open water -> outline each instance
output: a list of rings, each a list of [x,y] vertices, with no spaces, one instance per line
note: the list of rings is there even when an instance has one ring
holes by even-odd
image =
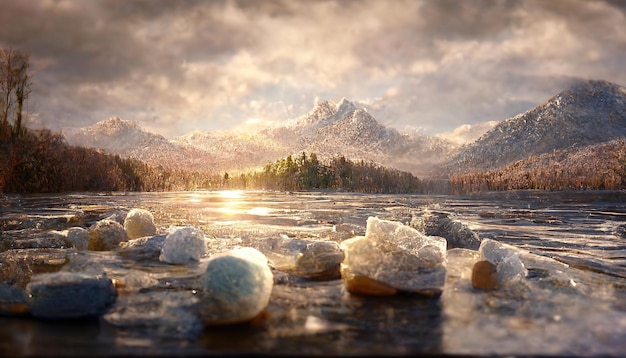
[[[471,264],[476,256],[455,253],[448,256],[448,278],[441,296],[402,295],[391,297],[364,297],[347,294],[340,279],[308,280],[275,270],[275,286],[263,319],[247,324],[205,328],[183,309],[190,295],[189,280],[200,272],[197,266],[168,265],[137,253],[91,252],[83,255],[82,265],[104,267],[109,275],[127,283],[127,290],[120,290],[117,302],[106,316],[87,320],[44,321],[29,317],[0,317],[0,356],[187,356],[216,354],[309,355],[403,355],[426,354],[491,356],[498,355],[587,356],[607,355],[622,356],[626,350],[626,198],[626,192],[559,192],[519,191],[465,196],[373,195],[321,192],[201,192],[153,193],[79,193],[68,195],[10,195],[0,198],[1,241],[35,240],[47,231],[67,229],[68,221],[85,228],[120,209],[143,208],[151,211],[161,232],[171,225],[194,225],[224,248],[240,245],[262,248],[262,240],[273,237],[341,240],[364,233],[368,216],[408,223],[425,208],[449,212],[452,218],[465,223],[481,237],[508,243],[546,259],[542,269],[531,269],[523,287],[512,290],[481,291],[471,287]]]

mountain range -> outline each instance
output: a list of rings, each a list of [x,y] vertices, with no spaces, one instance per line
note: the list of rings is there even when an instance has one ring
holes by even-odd
[[[307,114],[289,121],[283,125],[266,128],[256,132],[246,133],[196,130],[184,135],[170,139],[146,131],[135,122],[114,117],[84,128],[67,128],[61,131],[69,144],[97,148],[126,157],[135,157],[151,164],[168,167],[220,171],[236,170],[241,171],[257,168],[292,154],[303,152],[315,152],[320,160],[344,155],[347,159],[373,162],[424,175],[436,168],[454,147],[451,142],[440,138],[417,134],[402,133],[395,129],[381,125],[364,109],[344,98],[340,102],[320,101]]]
[[[363,160],[411,172],[417,176],[446,176],[452,173],[501,167],[532,156],[559,150],[578,151],[585,147],[626,136],[626,88],[604,81],[579,81],[539,106],[496,124],[492,122],[481,127],[488,131],[474,141],[461,146],[447,139],[416,133],[405,133],[381,124],[363,108],[344,98],[338,102],[320,101],[306,114],[283,124],[248,133],[197,130],[175,138],[167,138],[144,130],[135,122],[114,117],[84,128],[66,128],[62,132],[69,144],[99,148],[111,153],[138,158],[154,165],[220,172],[233,170],[242,171],[258,168],[290,155],[304,151],[316,153],[320,159],[342,156],[352,160]]]

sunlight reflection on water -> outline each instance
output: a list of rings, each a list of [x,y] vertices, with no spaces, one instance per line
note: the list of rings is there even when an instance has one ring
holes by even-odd
[[[31,235],[37,223],[47,224],[46,218],[81,214],[86,226],[120,208],[144,207],[155,214],[155,222],[163,229],[170,225],[191,225],[200,227],[215,246],[225,249],[238,245],[264,247],[279,238],[287,240],[296,238],[341,240],[364,233],[366,218],[372,216],[406,222],[426,207],[449,212],[480,235],[511,244],[547,258],[556,257],[575,266],[552,262],[553,267],[563,271],[561,275],[548,275],[548,270],[533,269],[524,289],[519,291],[477,291],[471,287],[471,267],[477,257],[448,256],[448,280],[442,297],[432,301],[405,297],[374,299],[345,295],[340,281],[300,281],[281,272],[269,309],[273,316],[261,327],[206,328],[200,340],[187,342],[175,353],[222,352],[363,354],[425,352],[429,346],[434,353],[481,355],[503,354],[584,355],[622,353],[626,347],[626,292],[624,288],[626,245],[615,229],[626,221],[625,194],[562,193],[504,193],[473,197],[378,195],[335,193],[291,193],[236,191],[199,191],[167,193],[132,193],[98,196],[91,194],[39,197],[9,197],[13,205],[0,215],[8,226],[21,220],[31,226],[15,228],[15,235]],[[118,321],[130,328],[122,333],[104,325],[100,336],[79,331],[75,324],[59,328],[39,322],[0,318],[5,334],[0,336],[0,348],[32,355],[45,354],[47,349],[61,349],[72,334],[81,341],[82,352],[111,353],[162,353],[173,347],[156,339],[176,331],[176,319],[161,323],[148,312],[134,320]],[[85,252],[81,256],[85,265],[100,265],[125,286],[119,309],[139,309],[154,301],[163,307],[160,312],[178,312],[167,307],[178,307],[190,280],[204,270],[204,265],[175,267],[129,254]],[[21,330],[33,338],[16,338]],[[143,298],[134,302],[134,295]]]

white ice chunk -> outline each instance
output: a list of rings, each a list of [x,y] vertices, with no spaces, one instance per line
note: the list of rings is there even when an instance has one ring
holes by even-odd
[[[321,277],[338,277],[339,273],[339,266],[345,256],[339,244],[333,241],[315,241],[307,244],[305,248],[301,250],[296,259],[295,271],[297,275],[310,278]]]
[[[521,250],[511,245],[503,243],[490,239],[484,239],[481,243],[479,250],[481,257],[481,259],[489,261],[496,265],[503,261],[505,258],[514,254],[519,254],[523,252]]]
[[[400,290],[430,294],[441,292],[446,278],[446,240],[440,237],[428,237],[414,229],[399,222],[384,220],[374,217],[369,217],[367,221],[366,236],[344,240],[341,244],[345,257],[342,263],[342,270],[351,274],[368,278]]]
[[[326,240],[296,239],[281,235],[280,237],[273,237],[258,241],[255,247],[266,255],[270,261],[272,267],[299,276],[309,278],[338,278],[339,274],[339,266],[344,257],[343,252],[338,243],[334,241]]]
[[[507,284],[520,281],[524,279],[527,275],[527,270],[521,260],[519,254],[515,254],[505,257],[496,267],[496,278],[500,284]]]
[[[158,260],[173,264],[185,264],[193,261],[197,261],[208,252],[204,234],[201,230],[191,226],[187,226],[172,229],[167,235]]]
[[[528,272],[520,258],[520,256],[526,254],[526,252],[513,246],[490,239],[484,239],[481,243],[479,250],[481,259],[489,261],[496,266],[496,279],[499,285],[505,285],[510,283],[519,282],[527,276]]]
[[[268,261],[265,255],[256,249],[250,247],[234,248],[229,251],[213,255],[209,258],[206,270],[199,278],[203,288],[199,293],[200,301],[198,305],[203,320],[208,324],[227,324],[248,321],[262,312],[268,305],[273,286],[273,275],[268,265]]]
[[[136,208],[131,210],[126,216],[124,220],[124,228],[129,238],[132,239],[148,236],[154,236],[156,233],[156,227],[152,213],[148,211],[143,209]]]

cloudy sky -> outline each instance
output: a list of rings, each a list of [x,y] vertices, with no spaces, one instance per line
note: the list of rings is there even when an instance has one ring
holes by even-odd
[[[195,129],[210,130],[249,129],[264,123],[277,123],[305,114],[319,100],[339,101],[343,97],[362,104],[382,123],[401,129],[415,129],[427,134],[450,132],[461,125],[505,119],[546,101],[576,79],[602,79],[626,86],[626,1],[562,0],[529,1],[423,0],[283,0],[216,1],[130,0],[0,0],[0,45],[31,52],[33,90],[28,105],[30,123],[54,129],[89,125],[112,116],[138,121],[144,128],[171,138]]]

